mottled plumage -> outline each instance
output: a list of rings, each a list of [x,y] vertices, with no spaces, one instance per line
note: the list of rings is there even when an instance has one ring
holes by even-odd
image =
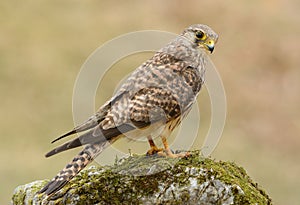
[[[181,35],[176,38],[164,47],[155,53],[153,57],[140,66],[132,73],[113,97],[108,101],[91,117],[81,125],[77,126],[71,131],[53,141],[54,142],[69,135],[85,131],[82,135],[60,146],[45,155],[48,157],[63,151],[83,145],[87,146],[55,177],[39,192],[51,195],[60,189],[108,146],[121,137],[125,136],[134,139],[142,137],[148,138],[151,148],[147,154],[159,153],[172,157],[179,157],[184,155],[176,155],[171,152],[168,146],[166,139],[174,129],[189,112],[204,81],[205,68],[206,62],[206,51],[212,52],[219,36],[212,29],[205,25],[197,24],[186,28]],[[159,134],[165,147],[163,151],[156,147],[152,139],[152,134],[159,129],[163,131]]]

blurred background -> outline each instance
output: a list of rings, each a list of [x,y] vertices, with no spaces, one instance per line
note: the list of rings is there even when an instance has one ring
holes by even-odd
[[[80,150],[70,151],[49,159],[44,159],[44,154],[52,148],[51,140],[73,127],[72,108],[72,99],[73,87],[81,66],[89,55],[99,46],[115,37],[128,32],[153,29],[179,33],[187,26],[197,23],[209,24],[220,36],[216,49],[211,58],[221,75],[226,92],[228,105],[226,126],[222,137],[211,157],[218,160],[233,161],[245,168],[250,176],[266,190],[276,204],[299,204],[300,198],[300,165],[299,161],[300,151],[300,94],[300,60],[299,56],[300,50],[300,5],[297,0],[225,1],[218,0],[213,2],[196,0],[186,1],[173,0],[159,1],[62,1],[54,0],[46,2],[31,1],[0,1],[0,126],[1,151],[0,182],[0,204],[8,204],[16,186],[40,179],[51,178]],[[109,98],[119,79],[152,55],[147,54],[136,57],[130,57],[128,61],[114,65],[122,67],[108,83],[99,89],[97,95],[96,108]],[[207,95],[204,90],[199,97],[199,103],[204,111],[203,124],[209,123],[209,112],[205,112]],[[200,147],[203,137],[199,136],[199,141],[195,142],[194,148]]]

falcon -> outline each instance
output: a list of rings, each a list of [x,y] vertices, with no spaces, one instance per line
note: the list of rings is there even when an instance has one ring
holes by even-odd
[[[67,136],[83,132],[79,137],[67,142],[47,153],[46,158],[64,151],[84,145],[84,149],[61,171],[47,184],[38,192],[48,195],[52,195],[63,187],[76,175],[98,156],[104,149],[122,137],[127,137],[131,139],[136,139],[143,138],[148,139],[150,149],[146,154],[151,155],[156,154],[173,158],[186,156],[189,153],[182,153],[174,154],[171,150],[167,142],[167,138],[189,112],[204,82],[204,77],[207,61],[206,55],[213,52],[218,36],[208,25],[196,24],[188,27],[179,35],[167,45],[156,52],[153,57],[148,60],[138,67],[127,79],[112,98],[105,103],[97,112],[83,123],[77,126],[72,130],[54,140],[52,143],[57,141]],[[161,138],[164,148],[158,148],[155,144],[153,140],[155,136]]]

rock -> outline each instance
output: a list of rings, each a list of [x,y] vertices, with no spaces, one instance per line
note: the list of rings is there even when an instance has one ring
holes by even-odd
[[[110,166],[100,167],[92,166],[82,171],[69,183],[61,190],[54,195],[48,198],[42,194],[36,194],[49,180],[37,181],[17,187],[14,192],[12,199],[12,204],[121,204],[201,204],[206,205],[225,204],[272,204],[271,199],[246,173],[244,169],[231,162],[223,162],[201,157],[198,151],[193,151],[188,158],[176,159],[154,156],[145,156],[135,155],[126,157],[116,161],[114,166]]]

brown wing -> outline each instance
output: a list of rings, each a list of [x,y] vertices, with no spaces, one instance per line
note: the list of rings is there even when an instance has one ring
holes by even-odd
[[[100,124],[104,129],[108,129],[125,124],[134,122],[135,125],[144,126],[151,124],[152,122],[160,120],[167,121],[179,115],[189,109],[201,87],[203,81],[198,68],[194,68],[184,61],[177,59],[172,56],[165,53],[158,52],[148,61],[143,64],[134,72],[129,76],[128,80],[124,83],[119,92],[126,92],[116,103],[112,105],[105,118]]]
[[[132,123],[140,127],[144,124],[151,124],[159,121],[168,122],[173,119],[178,117],[181,113],[180,103],[178,101],[174,96],[171,91],[165,90],[161,88],[153,87],[148,87],[140,90],[134,95],[130,102],[129,107],[129,113],[130,113],[129,117]]]

